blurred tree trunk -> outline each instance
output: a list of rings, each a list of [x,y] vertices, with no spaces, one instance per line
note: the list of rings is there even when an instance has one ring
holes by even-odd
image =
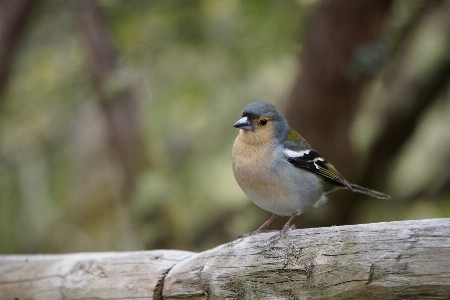
[[[111,143],[113,148],[117,154],[118,159],[124,173],[124,184],[122,188],[122,200],[129,200],[130,196],[134,189],[136,181],[138,142],[139,133],[138,110],[136,98],[128,82],[119,76],[120,71],[117,50],[107,27],[107,23],[104,15],[100,7],[94,5],[94,1],[88,0],[77,0],[73,2],[78,8],[80,25],[83,33],[88,43],[91,53],[93,77],[96,90],[100,100],[100,104],[106,116],[109,129]]]
[[[397,155],[414,131],[419,122],[424,111],[439,99],[440,94],[449,86],[450,70],[450,1],[435,0],[426,2],[403,38],[382,74],[380,80],[382,87],[380,93],[386,105],[381,111],[375,112],[383,124],[382,129],[375,140],[368,158],[367,166],[362,174],[361,183],[365,185],[370,185],[376,183],[378,179],[389,172],[393,158]],[[429,45],[427,52],[422,50],[430,35],[441,36],[439,45]]]
[[[379,38],[382,29],[383,21],[387,18],[391,1],[324,1],[312,18],[305,42],[305,49],[300,72],[288,102],[286,116],[293,127],[297,128],[312,145],[318,151],[333,164],[348,180],[367,187],[376,189],[389,172],[392,162],[414,131],[421,118],[423,112],[435,102],[447,86],[450,75],[450,32],[450,5],[448,1],[437,0],[421,1],[421,6],[411,18],[394,48],[394,52],[382,72],[376,102],[383,103],[370,113],[380,120],[381,129],[373,139],[363,168],[359,165],[360,159],[354,158],[349,140],[349,133],[358,104],[361,89],[368,78],[375,74],[384,55]],[[365,201],[364,196],[346,193],[338,193],[332,195],[323,219],[307,225],[312,226],[324,226],[351,223],[351,215],[360,201]],[[429,45],[428,49],[423,48],[425,43],[438,40],[439,45]],[[440,190],[449,188],[444,182]]]
[[[7,84],[11,62],[13,58],[15,48],[25,28],[30,15],[36,3],[36,0],[10,0],[3,3],[0,22],[0,97],[2,94]]]
[[[349,131],[358,105],[361,88],[366,81],[377,73],[384,58],[386,49],[380,38],[383,25],[388,15],[392,0],[367,1],[363,0],[334,0],[321,2],[311,19],[304,43],[305,49],[302,58],[300,71],[296,80],[285,110],[285,115],[291,125],[322,155],[337,168],[346,179],[356,183],[359,169],[358,161],[354,157],[349,139]],[[343,224],[348,221],[344,218],[346,207],[358,196],[348,193],[337,193],[332,196],[334,200],[329,202],[328,215],[318,223],[308,225],[315,226],[326,226]],[[297,223],[301,228],[305,225]]]

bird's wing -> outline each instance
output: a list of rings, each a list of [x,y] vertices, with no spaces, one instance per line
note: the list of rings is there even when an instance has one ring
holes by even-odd
[[[326,179],[338,185],[346,187],[352,190],[352,188],[349,183],[345,180],[333,166],[324,159],[315,151],[311,149],[306,150],[296,151],[285,148],[283,151],[289,163],[298,168],[304,169],[309,171]]]

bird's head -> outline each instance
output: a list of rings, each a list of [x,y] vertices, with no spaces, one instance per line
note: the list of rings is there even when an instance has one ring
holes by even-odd
[[[248,105],[244,110],[242,116],[233,126],[241,130],[239,134],[249,142],[253,141],[258,143],[267,141],[272,142],[275,140],[283,141],[290,131],[290,128],[287,122],[283,116],[272,104],[265,102],[255,102]]]

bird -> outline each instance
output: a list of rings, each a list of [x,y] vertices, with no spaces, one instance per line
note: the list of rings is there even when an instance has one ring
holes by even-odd
[[[269,231],[268,226],[279,216],[290,216],[289,220],[278,233],[271,237],[269,247],[273,246],[289,230],[296,227],[290,224],[296,216],[300,215],[312,206],[317,206],[326,202],[328,193],[344,189],[381,199],[390,199],[389,195],[359,186],[349,182],[327,161],[315,151],[301,135],[289,125],[285,118],[275,106],[267,102],[253,102],[245,107],[241,117],[232,127],[240,129],[232,148],[232,168],[237,183],[249,199],[255,204],[273,215],[255,231],[238,236],[241,238]]]

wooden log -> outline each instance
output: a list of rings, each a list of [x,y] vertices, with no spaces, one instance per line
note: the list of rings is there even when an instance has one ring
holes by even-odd
[[[87,253],[60,255],[18,255],[0,256],[0,299],[129,299],[309,299],[450,299],[450,219],[432,219],[295,230],[279,241],[273,249],[269,249],[268,243],[272,233],[262,234],[235,241],[198,254],[184,251],[162,250],[122,253]]]
[[[115,253],[86,253],[55,255],[13,255],[0,257],[0,299],[123,299],[161,299],[162,286],[166,273],[177,263],[196,254],[192,252],[167,250]]]

